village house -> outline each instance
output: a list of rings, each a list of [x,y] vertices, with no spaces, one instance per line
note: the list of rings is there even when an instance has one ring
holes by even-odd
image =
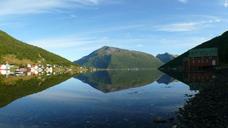
[[[27,64],[27,68],[30,69],[32,68],[32,65],[31,64]]]
[[[0,75],[5,75],[12,74],[18,76],[27,75],[29,76],[34,75],[38,75],[43,74],[52,75],[54,71],[55,68],[60,66],[56,65],[48,64],[45,65],[41,64],[26,64],[26,66],[21,66],[5,64],[0,64]]]

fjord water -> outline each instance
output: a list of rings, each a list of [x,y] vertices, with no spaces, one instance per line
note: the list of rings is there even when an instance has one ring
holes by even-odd
[[[14,83],[7,85],[7,78],[1,78],[1,82],[0,91],[1,106],[0,111],[0,127],[3,128],[65,128],[144,128],[154,128],[152,127],[167,128],[174,127],[181,123],[184,127],[190,125],[184,119],[185,117],[189,119],[187,110],[194,114],[194,106],[185,102],[194,99],[194,94],[198,94],[198,89],[197,84],[190,86],[158,71],[154,70],[145,70],[143,71],[102,71],[91,73],[82,74],[78,76],[64,75],[41,77],[29,79],[18,80]],[[201,95],[195,100],[202,100]],[[186,109],[178,109],[185,107]]]

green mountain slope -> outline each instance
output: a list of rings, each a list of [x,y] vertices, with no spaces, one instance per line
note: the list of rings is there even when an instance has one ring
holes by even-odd
[[[126,50],[112,47],[105,46],[93,52],[89,55],[84,57],[77,61],[74,62],[76,63],[85,66],[89,67],[102,68],[104,69],[109,68],[113,69],[120,68],[158,68],[161,64],[161,63],[158,59],[151,55],[146,53],[135,51]]]
[[[27,44],[20,41],[12,37],[6,33],[2,31],[0,31],[0,63],[5,63],[7,60],[9,63],[18,64],[37,63],[47,64],[45,63],[64,65],[71,65],[74,64],[70,62],[70,61],[63,58],[38,47]]]
[[[222,34],[222,35],[212,39],[199,45],[192,49],[190,50],[201,48],[214,48],[212,47],[218,48],[218,53],[220,66],[228,66],[228,31]],[[180,68],[180,70],[183,66],[183,59],[189,55],[189,51],[188,51],[176,58],[172,61],[171,61],[160,67],[161,70],[167,70],[175,68]]]

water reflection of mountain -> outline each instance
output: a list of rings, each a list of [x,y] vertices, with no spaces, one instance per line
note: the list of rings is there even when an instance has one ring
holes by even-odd
[[[19,77],[11,76],[7,78],[0,76],[0,107],[3,107],[17,99],[18,99],[25,96],[40,92],[41,91],[58,84],[70,78],[72,76],[68,74],[63,74],[65,75],[46,76],[27,76]]]
[[[175,79],[166,74],[164,74],[156,81],[160,84],[166,84],[167,85],[175,81]]]
[[[101,71],[90,73],[83,74],[76,77],[78,79],[85,83],[86,83],[99,90],[106,93],[110,92],[117,91],[130,88],[138,87],[146,85],[155,81],[160,77],[161,73],[160,71],[156,70],[149,70],[131,71],[127,71],[115,70],[113,71]]]
[[[224,128],[228,126],[228,94],[227,96],[228,88],[228,80],[226,76],[228,76],[228,72],[223,70],[224,71],[215,72],[217,71],[211,72],[199,72],[177,73],[179,74],[174,73],[170,73],[168,74],[173,74],[173,77],[175,77],[179,80],[183,82],[188,84],[193,90],[197,90],[200,92],[188,100],[184,106],[184,107],[179,110],[177,119],[177,126],[181,128]]]

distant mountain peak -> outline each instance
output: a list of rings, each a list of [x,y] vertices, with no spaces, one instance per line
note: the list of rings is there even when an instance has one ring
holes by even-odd
[[[120,51],[121,49],[113,47],[108,46],[104,46],[96,51],[101,52],[104,54],[107,54],[108,55],[113,53],[116,52]]]
[[[112,47],[109,46],[104,46],[99,49],[108,49]]]
[[[166,52],[162,54],[159,54],[155,57],[158,58],[161,62],[166,63],[176,58],[176,55],[173,55],[167,52]]]

